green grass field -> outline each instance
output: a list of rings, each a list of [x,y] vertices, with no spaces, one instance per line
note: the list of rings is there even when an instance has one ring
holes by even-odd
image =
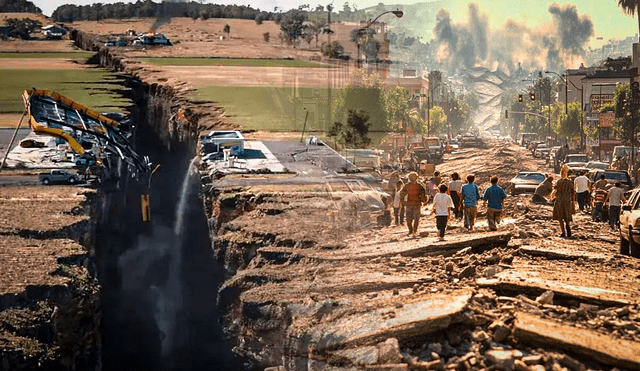
[[[12,59],[23,58],[46,59],[86,59],[96,54],[92,52],[79,51],[77,52],[0,52],[0,59]]]
[[[258,87],[236,86],[205,86],[198,88],[197,98],[213,101],[216,105],[224,107],[228,116],[241,125],[246,130],[263,130],[280,131],[303,130],[305,116],[308,111],[310,116],[307,121],[306,130],[326,130],[327,126],[327,88],[299,88],[294,102],[294,92],[292,87]]]
[[[112,84],[117,81],[117,76],[103,69],[86,69],[82,70],[62,69],[36,69],[32,70],[24,69],[0,69],[0,113],[22,113],[24,108],[22,100],[22,94],[24,90],[32,88],[51,90],[68,97],[82,104],[99,112],[112,111],[118,111],[123,107],[127,106],[130,102],[117,94],[115,89],[122,89],[122,85]]]
[[[180,58],[141,58],[140,60],[146,63],[155,65],[174,66],[237,66],[260,67],[288,67],[319,68],[328,67],[326,65],[303,60],[287,60],[265,59],[238,59],[216,58]]]

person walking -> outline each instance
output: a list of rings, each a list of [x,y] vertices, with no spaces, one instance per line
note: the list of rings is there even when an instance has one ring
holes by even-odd
[[[491,177],[490,181],[492,185],[486,189],[483,195],[484,206],[487,206],[487,217],[490,231],[497,231],[497,226],[500,222],[504,201],[507,196],[503,188],[498,185],[498,177],[494,175]]]
[[[619,228],[619,218],[621,207],[621,202],[626,202],[627,200],[624,195],[624,192],[621,187],[621,182],[617,181],[614,186],[608,192],[605,198],[604,203],[609,202],[609,225],[613,228]]]
[[[401,191],[405,184],[399,179],[396,183],[396,190],[393,203],[394,212],[395,220],[395,225],[398,226],[403,224],[404,222],[406,199],[406,195],[404,199],[401,195]]]
[[[409,230],[408,235],[416,236],[418,228],[420,216],[420,208],[422,204],[426,199],[424,187],[417,182],[418,175],[415,171],[408,174],[409,181],[403,188],[400,193],[402,198],[406,196],[406,219],[408,230]]]
[[[478,186],[474,184],[475,176],[471,174],[466,176],[467,184],[463,185],[461,189],[462,203],[463,201],[464,209],[465,229],[466,227],[469,232],[472,232],[474,227],[477,210],[477,201],[481,198]]]
[[[435,170],[433,179],[436,189],[437,190],[439,186],[442,181],[442,177],[440,171],[436,171]]]
[[[593,188],[596,189],[600,189],[605,190],[609,183],[608,182],[606,179],[605,174],[601,174],[599,180],[598,180],[593,184]]]
[[[441,184],[439,187],[439,192],[435,195],[433,203],[433,212],[436,218],[436,224],[438,232],[438,240],[443,242],[448,220],[450,215],[451,209],[454,204],[451,197],[447,194],[448,188],[446,184]]]
[[[574,183],[577,201],[578,201],[579,210],[584,211],[588,206],[590,188],[589,179],[585,176],[585,172],[581,171],[579,176],[574,179]]]
[[[451,180],[448,186],[450,196],[453,202],[454,212],[455,218],[458,219],[462,217],[461,196],[460,191],[461,193],[462,183],[459,174],[455,171],[451,176]]]
[[[395,194],[397,193],[397,184],[399,180],[400,182],[399,171],[395,170],[391,172],[387,186],[387,190],[390,195],[395,198]]]
[[[594,205],[592,215],[592,220],[596,222],[600,222],[604,220],[603,211],[604,200],[606,199],[607,193],[604,189],[600,188],[595,188],[593,197]]]
[[[555,186],[555,200],[552,217],[553,220],[558,220],[561,231],[560,237],[565,237],[572,238],[570,224],[574,210],[575,189],[573,183],[568,178],[569,167],[565,164],[561,169],[561,179],[559,179]]]
[[[532,198],[532,202],[538,204],[546,204],[547,202],[546,197],[552,193],[553,189],[553,176],[548,176],[545,180],[536,187],[534,194]]]

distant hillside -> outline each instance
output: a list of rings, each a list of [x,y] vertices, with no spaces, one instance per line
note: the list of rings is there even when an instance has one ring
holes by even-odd
[[[35,13],[42,14],[41,9],[35,6],[32,2],[25,0],[0,0],[0,13]]]

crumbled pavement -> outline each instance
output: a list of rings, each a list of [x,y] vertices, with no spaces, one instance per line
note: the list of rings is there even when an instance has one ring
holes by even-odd
[[[445,241],[436,241],[434,219],[425,206],[420,229],[422,237],[408,237],[404,226],[380,227],[368,216],[349,214],[349,210],[334,208],[344,194],[327,192],[325,183],[294,188],[276,184],[232,186],[227,181],[210,200],[210,221],[219,235],[213,250],[218,258],[226,262],[228,279],[220,291],[219,302],[227,311],[226,332],[237,339],[236,350],[250,361],[248,366],[287,370],[343,369],[348,370],[582,370],[637,369],[640,322],[639,260],[618,254],[618,235],[606,224],[592,222],[588,214],[576,213],[572,226],[576,239],[560,238],[557,223],[551,220],[551,206],[530,204],[530,194],[506,198],[504,220],[496,233],[488,230],[481,206],[476,231],[468,233],[459,220],[450,220]],[[489,176],[497,173],[503,183],[522,170],[545,170],[544,164],[513,144],[496,143],[493,149],[469,149],[449,155],[440,171],[465,173],[471,159],[481,188],[487,187]]]

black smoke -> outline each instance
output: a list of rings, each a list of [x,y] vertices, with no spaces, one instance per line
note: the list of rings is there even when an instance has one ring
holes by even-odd
[[[560,5],[556,3],[550,5],[548,10],[552,18],[550,23],[534,28],[509,20],[500,28],[491,28],[487,16],[476,3],[468,3],[468,17],[466,23],[455,23],[446,9],[440,9],[436,16],[433,45],[437,48],[437,58],[441,65],[452,71],[477,67],[483,67],[508,73],[513,72],[521,65],[523,69],[563,69],[569,67],[565,62],[583,56],[589,39],[594,33],[593,23],[589,15],[579,15],[576,6],[570,4]]]
[[[554,23],[556,27],[556,32],[561,41],[561,48],[573,55],[581,55],[587,42],[594,34],[594,28],[593,23],[588,15],[579,16],[576,5],[570,4],[561,5],[554,3],[549,6],[548,10],[552,15]]]
[[[170,22],[173,17],[183,16],[183,6],[179,3],[185,3],[185,0],[165,0],[156,6],[156,19],[154,23],[151,27],[151,32],[155,31],[164,25]]]

